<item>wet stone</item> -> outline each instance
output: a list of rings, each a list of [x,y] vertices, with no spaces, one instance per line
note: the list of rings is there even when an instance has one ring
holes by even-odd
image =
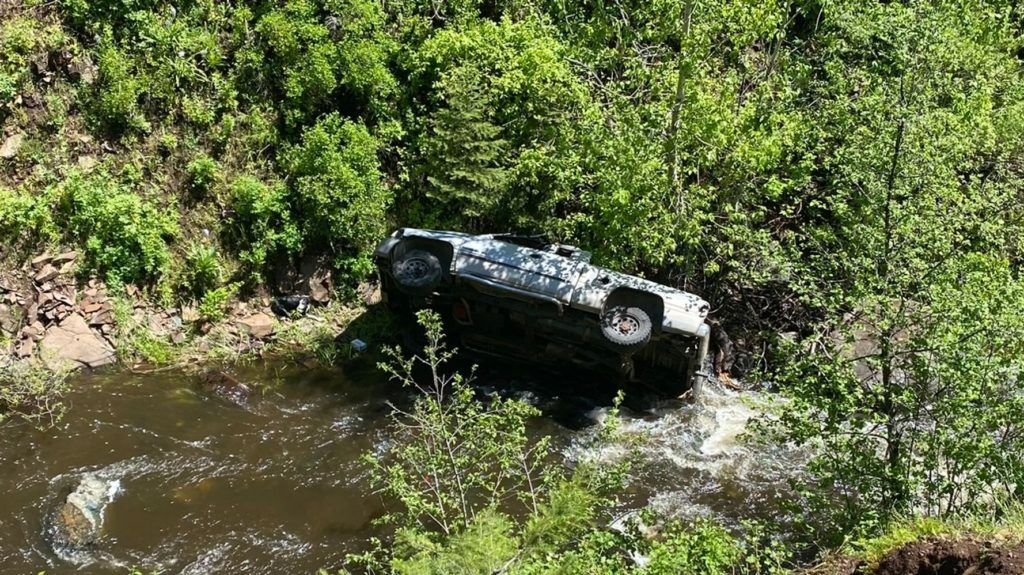
[[[52,517],[46,533],[56,554],[67,560],[75,561],[83,550],[96,544],[101,539],[104,520],[105,509],[119,490],[119,482],[106,480],[91,474],[86,474],[73,492],[68,495],[64,502]]]

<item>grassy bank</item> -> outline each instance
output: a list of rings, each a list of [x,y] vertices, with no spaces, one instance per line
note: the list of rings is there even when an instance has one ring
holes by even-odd
[[[984,573],[993,575],[1019,573],[1024,566],[1024,509],[1018,504],[1014,503],[1003,507],[998,516],[980,515],[941,519],[932,517],[910,517],[896,520],[876,536],[848,543],[819,565],[797,571],[805,575],[901,575],[907,573],[926,575]]]

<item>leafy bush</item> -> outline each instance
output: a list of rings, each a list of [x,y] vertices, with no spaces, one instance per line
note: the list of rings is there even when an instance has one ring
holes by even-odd
[[[0,24],[0,118],[3,117],[3,106],[11,102],[29,80],[29,58],[46,40],[48,35],[40,21],[31,18],[14,16],[12,10],[5,14],[6,20]]]
[[[4,105],[12,101],[18,93],[18,80],[14,75],[0,70],[0,105]]]
[[[716,575],[730,573],[741,556],[741,550],[737,540],[722,527],[709,521],[700,521],[688,526],[673,525],[658,543],[651,547],[649,561],[644,570],[645,575],[671,575],[683,573],[695,575]]]
[[[293,222],[287,199],[287,190],[283,184],[268,185],[251,176],[242,176],[235,180],[230,187],[229,203],[233,214],[225,230],[226,240],[239,250],[239,257],[247,266],[257,281],[269,257],[277,252],[294,253],[302,248],[302,239],[298,228]]]
[[[112,302],[112,310],[117,339],[116,353],[121,360],[127,362],[134,362],[141,361],[157,365],[169,363],[175,359],[177,350],[167,337],[158,335],[152,331],[148,321],[135,315],[134,302],[122,297],[113,297]]]
[[[309,0],[288,0],[279,8],[262,15],[254,28],[264,44],[259,55],[250,55],[253,62],[263,64],[256,73],[262,76],[283,95],[285,120],[292,125],[299,125],[321,112],[337,107],[329,105],[331,96],[343,88],[347,96],[346,101],[356,112],[368,109],[378,112],[386,111],[387,98],[395,91],[397,84],[386,64],[394,44],[385,33],[385,15],[379,3],[366,0],[336,0],[320,3]]]
[[[441,575],[451,573],[505,573],[511,575],[601,574],[606,575],[707,575],[782,574],[778,567],[782,549],[776,545],[753,545],[763,533],[754,528],[748,545],[711,520],[685,524],[669,521],[657,539],[643,536],[636,519],[627,521],[625,530],[606,528],[614,502],[610,494],[621,488],[628,463],[612,464],[581,461],[571,470],[552,462],[556,456],[549,437],[530,437],[526,432],[527,421],[540,412],[518,399],[478,398],[465,377],[447,370],[446,363],[456,354],[445,346],[439,315],[427,310],[418,314],[427,342],[421,354],[407,359],[389,349],[389,361],[380,365],[396,379],[420,392],[411,409],[393,413],[393,441],[387,453],[366,455],[376,489],[401,504],[384,519],[397,524],[394,539],[388,547],[350,559],[374,572],[402,575]],[[619,441],[617,409],[621,394],[595,437],[597,442]],[[649,526],[658,522],[653,513],[643,512]],[[647,556],[648,562],[639,566],[630,556]],[[419,381],[413,372],[425,374]]]
[[[195,193],[202,195],[209,191],[216,181],[219,175],[219,167],[216,161],[208,156],[201,153],[189,163],[186,167],[190,186]]]
[[[184,276],[181,281],[184,292],[192,297],[200,298],[205,294],[221,285],[223,279],[224,271],[215,248],[207,244],[197,242],[192,244],[186,252]]]
[[[52,213],[45,196],[33,196],[26,193],[0,188],[0,239],[9,246],[19,246],[26,244],[32,246],[39,241],[48,242],[56,239],[59,232],[54,222]]]
[[[463,27],[444,29],[424,42],[412,59],[412,82],[422,89],[411,128],[414,137],[409,149],[417,160],[410,165],[409,181],[414,192],[427,197],[416,197],[426,223],[462,226],[535,228],[546,224],[558,202],[564,201],[581,182],[579,145],[574,132],[591,105],[588,93],[566,61],[568,48],[553,37],[542,23],[529,19],[520,23],[507,19],[498,23],[482,20]]]
[[[108,38],[100,48],[98,63],[100,78],[95,104],[91,109],[99,122],[116,130],[135,129],[148,132],[150,126],[140,106],[140,101],[147,88],[147,81],[139,74],[133,59],[123,50],[117,46]]]
[[[103,274],[111,285],[135,282],[147,282],[155,279],[165,270],[169,257],[167,242],[178,234],[176,218],[169,212],[156,207],[110,176],[102,172],[87,176],[75,172],[47,192],[55,199],[57,216],[63,219],[65,236],[86,250],[83,271]]]
[[[362,124],[343,119],[339,114],[330,114],[305,131],[300,144],[288,148],[281,154],[281,162],[290,179],[294,220],[301,231],[307,249],[326,251],[334,255],[335,266],[350,279],[359,279],[369,274],[372,269],[370,258],[375,245],[386,232],[387,209],[392,198],[382,182],[377,158],[378,143]]]
[[[18,362],[0,365],[0,424],[15,419],[20,419],[38,427],[47,427],[56,423],[62,416],[66,408],[62,400],[64,394],[68,387],[67,380],[69,372],[51,369],[40,364]]]
[[[230,27],[229,13],[232,8],[222,3],[187,3],[180,8],[144,9],[133,10],[128,6],[95,7],[71,1],[71,18],[79,27],[90,29],[90,35],[100,38],[98,53],[99,81],[92,92],[94,104],[89,110],[100,124],[115,131],[149,131],[152,119],[162,122],[179,119],[203,129],[212,125],[221,112],[233,103],[234,96],[222,69],[225,62],[220,39]],[[111,18],[118,20],[120,25],[109,26]]]
[[[197,310],[200,319],[207,322],[215,322],[225,318],[227,310],[227,306],[238,290],[238,284],[228,284],[209,291],[205,293],[201,300]]]

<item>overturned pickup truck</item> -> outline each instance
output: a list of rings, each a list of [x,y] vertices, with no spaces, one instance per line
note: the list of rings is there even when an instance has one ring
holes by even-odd
[[[405,228],[398,230],[378,245],[375,254],[384,300],[398,310],[436,309],[447,321],[450,334],[459,338],[458,344],[475,352],[523,360],[556,368],[584,368],[611,375],[620,380],[642,382],[667,395],[679,395],[702,383],[704,359],[708,348],[709,326],[704,322],[710,306],[698,296],[590,264],[590,253],[569,245],[549,244],[542,237],[505,234],[471,235],[462,233]]]

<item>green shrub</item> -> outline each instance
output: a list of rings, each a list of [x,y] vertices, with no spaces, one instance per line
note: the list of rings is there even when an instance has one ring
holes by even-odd
[[[174,133],[168,132],[164,132],[160,137],[158,148],[161,153],[165,155],[169,155],[175,151],[179,144],[178,138]]]
[[[178,234],[177,221],[171,213],[156,207],[110,176],[101,172],[87,176],[74,172],[50,191],[57,201],[57,212],[64,222],[65,236],[73,242],[84,247],[85,258],[83,271],[100,273],[113,285],[134,282],[146,283],[153,280],[163,273],[169,258],[167,241]]]
[[[65,407],[62,398],[68,387],[67,382],[68,372],[50,369],[40,364],[20,362],[0,365],[0,424],[17,417],[39,427],[47,427],[56,423],[64,413]]]
[[[4,105],[12,101],[18,93],[18,81],[16,77],[9,73],[0,70],[0,105]]]
[[[227,306],[238,289],[238,284],[229,284],[209,291],[203,296],[197,310],[200,319],[207,322],[215,322],[226,318]]]
[[[58,235],[58,231],[55,225],[50,208],[47,204],[45,196],[33,196],[27,193],[0,188],[0,241],[8,245],[15,245],[44,243],[56,240]]]
[[[256,23],[255,30],[260,41],[259,52],[247,52],[245,60],[253,65],[253,73],[260,75],[281,95],[283,116],[290,126],[298,126],[326,110],[337,109],[336,102],[332,97],[340,92],[345,95],[344,102],[356,113],[371,110],[381,114],[389,110],[389,97],[397,90],[397,82],[389,70],[388,60],[396,45],[386,33],[386,17],[380,3],[369,0],[344,0],[321,3],[308,0],[286,0],[276,9],[263,14]]]
[[[568,62],[569,47],[558,41],[542,23],[529,19],[523,22],[482,20],[463,27],[447,27],[423,42],[411,56],[414,84],[430,87],[421,96],[423,102],[411,120],[409,154],[418,160],[407,164],[410,171],[408,190],[417,194],[415,210],[422,211],[423,225],[445,225],[528,228],[546,224],[556,202],[568,197],[581,178],[581,143],[574,135],[590,103],[587,90]]]
[[[149,131],[149,125],[138,103],[146,90],[146,81],[139,73],[132,58],[108,39],[100,46],[98,62],[100,80],[96,97],[95,105],[90,108],[96,116],[98,121],[104,125],[117,130],[122,130],[130,128],[145,131]]]
[[[186,166],[190,188],[195,192],[200,194],[204,194],[210,190],[216,181],[219,175],[219,167],[216,161],[205,154],[201,153]]]
[[[304,132],[300,144],[285,150],[281,157],[284,168],[291,178],[294,218],[300,227],[307,248],[334,254],[336,267],[350,279],[360,279],[373,270],[370,258],[374,246],[386,232],[386,215],[392,197],[381,181],[377,157],[378,143],[363,125],[343,119],[337,114],[330,114]]]
[[[193,243],[187,251],[185,260],[186,268],[183,273],[182,286],[184,292],[192,297],[200,298],[205,294],[219,286],[223,280],[224,271],[215,248],[209,245],[201,243]]]
[[[257,281],[269,257],[277,252],[292,253],[301,250],[302,242],[298,229],[293,222],[287,200],[287,189],[281,184],[268,185],[251,176],[241,176],[231,184],[229,201],[233,214],[225,230],[226,240],[239,250],[239,257]]]
[[[15,17],[0,24],[0,107],[12,101],[21,89],[22,84],[27,82],[29,78],[28,58],[35,49],[41,36],[39,22],[30,18]]]
[[[644,570],[645,575],[672,575],[684,573],[692,575],[723,575],[733,572],[732,568],[741,557],[741,550],[738,541],[719,525],[708,521],[701,521],[689,526],[673,525],[664,535],[663,539],[652,546],[649,555],[649,561]]]

